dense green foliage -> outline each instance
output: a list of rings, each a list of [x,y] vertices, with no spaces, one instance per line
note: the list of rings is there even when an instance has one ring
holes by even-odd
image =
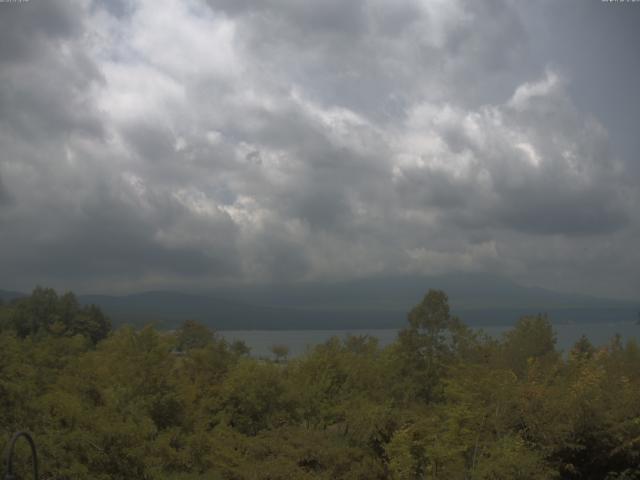
[[[44,479],[497,479],[640,479],[640,350],[634,341],[622,345],[618,337],[599,349],[583,338],[565,356],[556,351],[553,329],[545,317],[524,318],[499,341],[473,332],[450,314],[446,294],[433,290],[409,313],[409,323],[393,345],[383,349],[370,337],[334,338],[299,358],[288,359],[285,346],[274,347],[274,361],[250,358],[243,343],[229,344],[196,322],[186,322],[177,332],[163,333],[149,327],[140,330],[124,327],[110,333],[108,322],[96,307],[80,307],[71,293],[59,297],[51,290],[37,289],[32,296],[0,307],[0,442],[4,443],[12,431],[25,428],[33,432],[39,446]]]

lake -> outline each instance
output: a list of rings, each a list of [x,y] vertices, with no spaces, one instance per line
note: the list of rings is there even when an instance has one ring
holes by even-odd
[[[272,357],[270,349],[273,345],[285,345],[289,347],[291,356],[298,356],[304,353],[307,349],[324,342],[330,338],[336,336],[342,338],[348,335],[369,335],[378,339],[381,346],[389,345],[397,338],[398,329],[373,329],[369,330],[250,330],[222,331],[218,332],[228,341],[239,340],[244,341],[251,349],[251,355],[258,357]],[[632,322],[621,322],[619,323],[568,324],[553,325],[557,336],[557,348],[566,352],[584,333],[594,345],[602,345],[608,342],[617,332],[625,342],[631,338],[640,339],[640,326]],[[513,326],[487,326],[475,328],[495,337],[499,337]]]

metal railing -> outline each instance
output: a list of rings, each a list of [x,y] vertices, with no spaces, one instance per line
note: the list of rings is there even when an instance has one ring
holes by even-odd
[[[18,439],[22,437],[26,439],[30,446],[32,455],[33,476],[34,480],[38,480],[38,463],[36,447],[33,439],[29,433],[21,431],[14,434],[7,445],[5,453],[5,464],[6,472],[3,478],[5,480],[16,480],[16,476],[14,472],[13,464],[13,460],[15,448],[15,445]]]

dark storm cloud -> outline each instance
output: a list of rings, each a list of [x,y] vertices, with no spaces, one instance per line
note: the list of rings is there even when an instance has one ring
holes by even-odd
[[[417,1],[321,2],[304,3],[283,1],[257,2],[229,2],[212,0],[208,3],[217,12],[225,12],[238,22],[237,40],[250,52],[259,71],[270,76],[275,69],[285,73],[287,81],[303,86],[306,91],[323,103],[343,105],[371,116],[379,120],[396,121],[408,104],[423,96],[443,99],[455,92],[456,100],[475,104],[496,98],[496,87],[512,88],[525,78],[521,58],[527,53],[524,32],[519,17],[506,1],[497,0],[483,3],[468,1],[454,2],[448,5],[431,4]]]
[[[606,126],[611,140],[612,153],[626,160],[627,167],[635,174],[628,179],[634,183],[640,174],[640,162],[637,155],[640,150],[640,136],[636,134],[638,125],[635,119],[640,108],[640,97],[637,93],[637,80],[640,75],[640,57],[632,46],[640,42],[640,9],[631,2],[612,2],[588,1],[578,6],[573,2],[547,1],[540,2],[525,2],[522,6],[527,19],[527,28],[536,39],[535,54],[550,64],[561,66],[571,80],[569,87],[574,102],[582,110],[592,113]]]
[[[13,62],[26,61],[52,52],[51,43],[57,43],[78,33],[81,29],[82,18],[78,13],[79,3],[74,1],[67,2],[25,2],[17,5],[13,2],[4,2],[0,7],[0,33],[2,40],[0,44],[0,62]]]
[[[10,199],[9,193],[2,180],[2,178],[0,175],[0,206],[1,206],[8,203]]]
[[[3,275],[25,286],[44,279],[56,285],[64,285],[65,280],[78,284],[88,281],[99,284],[101,278],[119,279],[152,277],[159,282],[179,276],[217,275],[221,278],[239,275],[233,235],[234,225],[225,215],[198,219],[169,192],[146,192],[143,202],[132,197],[131,185],[122,182],[117,170],[118,154],[111,150],[93,90],[100,87],[104,79],[82,42],[85,11],[80,4],[54,4],[38,7],[35,2],[5,9],[1,18],[8,28],[2,28],[0,42],[6,49],[2,58],[0,98],[0,121],[3,126],[3,149],[0,155],[0,201],[10,208],[0,219],[1,230]],[[134,150],[151,168],[172,152],[165,135],[154,126],[146,129],[140,124],[131,135]],[[11,185],[12,198],[5,184]]]
[[[128,0],[93,0],[92,5],[94,9],[103,9],[108,12],[112,15],[119,19],[123,19],[133,13],[134,9],[134,5],[132,1]]]
[[[233,16],[240,15],[256,16],[258,12],[271,18],[267,20],[312,33],[318,32],[325,33],[343,33],[350,36],[364,30],[366,23],[365,1],[357,0],[346,4],[339,0],[328,0],[324,2],[304,3],[288,0],[270,0],[266,1],[244,0],[237,1],[223,0],[208,0],[209,5],[216,11],[222,11]]]
[[[566,191],[561,193],[538,190],[530,192],[518,192],[509,198],[509,203],[504,205],[497,219],[500,224],[516,229],[523,232],[542,234],[562,233],[571,236],[576,235],[609,233],[625,226],[628,222],[628,217],[624,211],[611,203],[607,193],[590,192],[587,194],[579,192],[571,192],[568,186]]]
[[[38,282],[69,288],[108,290],[212,286],[220,283],[347,278],[375,274],[486,270],[541,279],[561,268],[557,285],[591,291],[604,285],[630,292],[638,276],[626,267],[620,252],[630,251],[640,220],[632,207],[639,200],[632,167],[613,153],[606,123],[575,103],[569,65],[544,61],[535,35],[544,29],[529,18],[529,9],[505,0],[436,2],[364,0],[301,3],[287,0],[189,1],[111,0],[97,2],[0,4],[0,263],[0,288],[28,288]],[[585,285],[587,273],[607,270],[618,264],[624,278]],[[536,21],[552,12],[551,3],[536,10]],[[582,259],[570,249],[579,244]]]
[[[165,127],[149,122],[138,122],[123,129],[123,136],[128,142],[138,156],[149,162],[150,168],[161,168],[162,164],[169,162],[174,156],[174,137],[171,131]]]
[[[145,195],[144,200],[128,195],[118,197],[114,186],[98,182],[93,187],[91,198],[85,199],[77,210],[64,210],[58,205],[43,205],[35,212],[30,212],[35,218],[23,216],[4,223],[4,242],[22,243],[21,255],[2,253],[4,272],[18,279],[42,276],[52,282],[58,283],[54,272],[64,272],[65,277],[77,282],[90,277],[96,283],[105,278],[121,279],[152,277],[157,284],[186,275],[196,279],[215,275],[221,278],[235,277],[239,274],[238,255],[235,249],[235,227],[226,215],[197,219],[176,199],[161,193]]]
[[[57,139],[61,136],[72,132],[84,135],[101,135],[101,123],[95,112],[88,90],[101,79],[99,71],[94,62],[76,42],[84,29],[81,7],[78,2],[50,2],[43,4],[36,2],[6,3],[0,5],[0,117],[3,130],[13,132],[15,138],[26,139],[34,143]]]
[[[490,225],[536,234],[564,234],[568,236],[611,232],[628,226],[630,219],[628,196],[630,190],[624,187],[623,166],[609,155],[606,136],[601,126],[591,118],[580,113],[572,106],[562,82],[551,72],[545,78],[521,86],[505,104],[470,112],[448,107],[443,110],[428,108],[414,112],[415,126],[436,135],[438,145],[425,145],[419,159],[401,166],[396,187],[408,206],[413,202],[442,209],[446,219],[467,228],[485,228]]]
[[[5,129],[14,130],[17,135],[24,138],[33,138],[37,141],[52,139],[71,131],[81,135],[102,135],[102,125],[89,99],[82,94],[78,94],[73,90],[90,88],[90,84],[100,78],[87,62],[87,58],[72,58],[68,59],[54,59],[43,61],[43,68],[37,70],[30,66],[5,66],[0,73],[0,80],[3,84],[0,100],[1,123]]]

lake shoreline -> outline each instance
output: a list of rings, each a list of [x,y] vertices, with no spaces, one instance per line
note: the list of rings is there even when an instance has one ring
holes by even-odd
[[[219,330],[218,334],[229,341],[239,340],[245,342],[251,349],[252,356],[265,357],[272,356],[271,349],[274,345],[284,345],[289,348],[291,358],[303,354],[310,348],[322,343],[333,337],[343,338],[350,335],[367,335],[378,339],[380,346],[384,347],[394,342],[401,328],[387,329],[372,329],[324,329],[250,330]],[[640,326],[635,322],[606,322],[602,323],[586,323],[582,324],[552,323],[556,336],[558,350],[567,351],[584,334],[595,346],[602,346],[609,342],[618,333],[624,342],[640,338]],[[486,325],[469,327],[478,332],[482,332],[497,339],[514,325]]]

